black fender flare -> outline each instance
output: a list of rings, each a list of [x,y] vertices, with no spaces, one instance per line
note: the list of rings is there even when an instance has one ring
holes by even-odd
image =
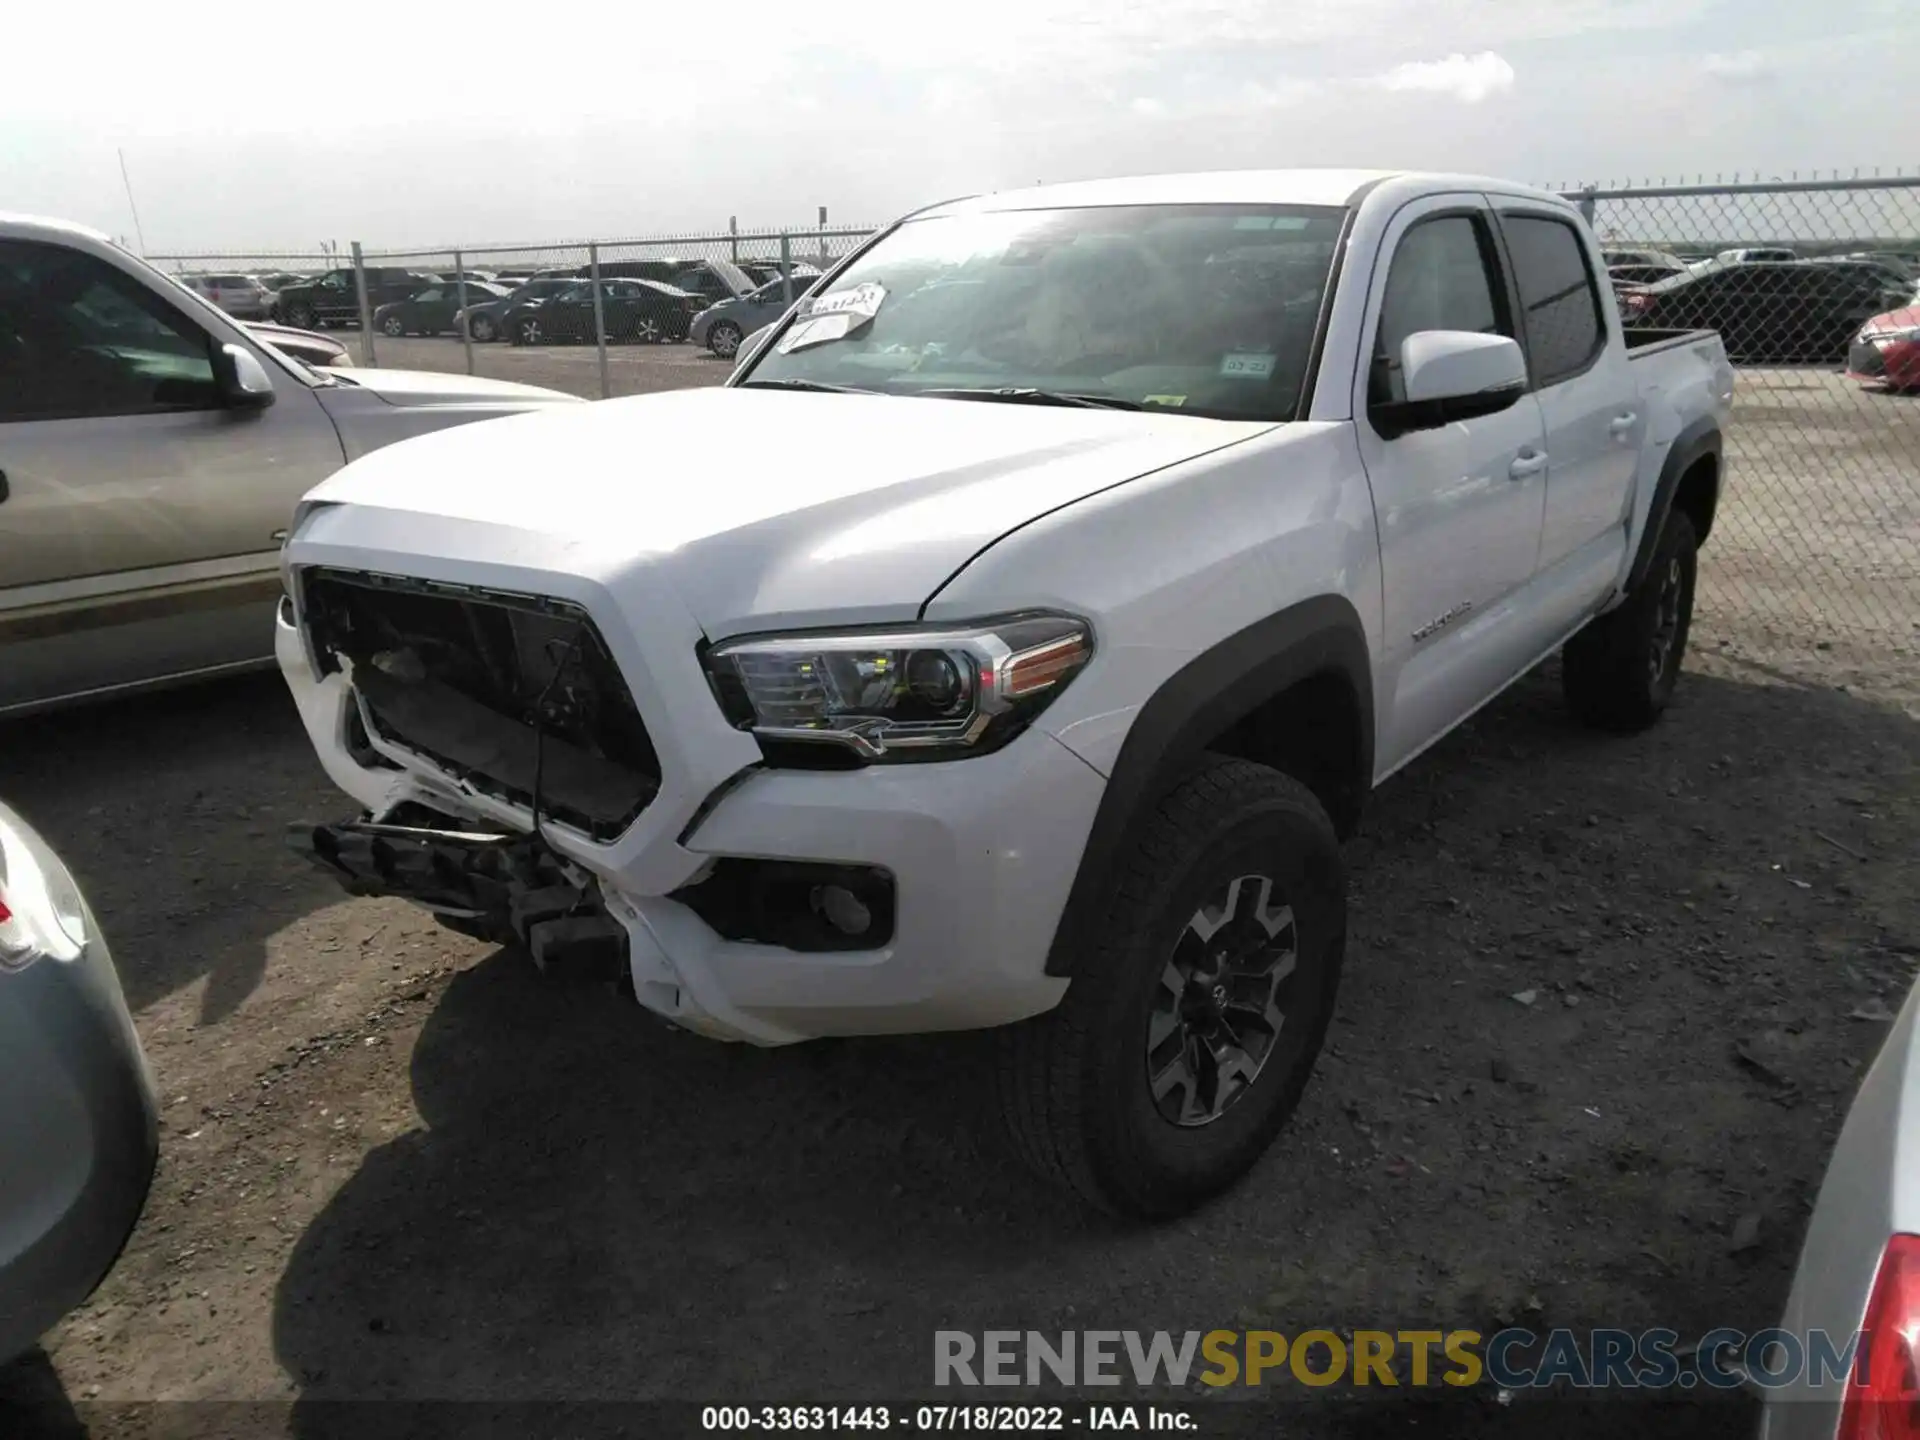
[[[1371,657],[1360,615],[1344,596],[1320,596],[1295,604],[1233,634],[1188,662],[1153,693],[1129,727],[1091,828],[1044,967],[1050,976],[1070,976],[1084,942],[1106,912],[1115,864],[1139,823],[1202,755],[1209,743],[1258,707],[1300,681],[1332,673],[1351,685],[1361,725],[1348,814],[1334,816],[1337,829],[1348,834],[1371,784],[1375,737]]]
[[[1706,415],[1697,418],[1682,428],[1669,450],[1658,477],[1654,496],[1624,589],[1631,590],[1639,585],[1650,567],[1654,551],[1671,509],[1682,477],[1701,459],[1710,456],[1715,460],[1716,506],[1720,481],[1723,440],[1716,416]]]

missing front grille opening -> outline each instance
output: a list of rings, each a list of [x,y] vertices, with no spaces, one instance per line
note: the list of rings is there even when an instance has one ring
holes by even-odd
[[[641,716],[604,640],[584,610],[570,602],[356,573],[319,570],[304,575],[303,608],[315,648],[329,669],[347,661],[373,727],[382,738],[420,754],[483,793],[527,807],[534,787],[536,708],[545,734],[540,782],[542,815],[606,841],[624,831],[659,790],[659,762]]]

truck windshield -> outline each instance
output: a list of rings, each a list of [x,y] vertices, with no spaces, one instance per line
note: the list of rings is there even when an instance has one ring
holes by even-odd
[[[1016,399],[1040,393],[1221,418],[1287,421],[1297,414],[1333,258],[1346,215],[1342,208],[1263,205],[1157,205],[969,213],[907,221],[797,308],[794,316],[740,380],[747,383],[864,390],[900,395],[959,390]]]

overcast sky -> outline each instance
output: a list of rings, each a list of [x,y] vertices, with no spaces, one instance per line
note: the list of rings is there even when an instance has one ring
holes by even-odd
[[[311,249],[322,240],[388,245],[632,236],[804,221],[825,204],[833,221],[868,222],[953,194],[1091,176],[1179,169],[1318,164],[1463,168],[1544,182],[1882,166],[1886,173],[1920,170],[1920,0],[1103,0],[837,0],[814,6],[739,0],[653,19],[646,7],[575,0],[545,25],[527,4],[328,6],[261,0],[249,6],[120,10],[77,50],[73,13],[45,4],[8,16],[9,69],[0,91],[0,207],[79,220],[134,238],[116,152],[124,149],[148,249]]]

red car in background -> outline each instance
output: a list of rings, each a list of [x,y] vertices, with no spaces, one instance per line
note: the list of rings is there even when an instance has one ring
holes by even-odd
[[[1876,316],[1866,322],[1849,347],[1847,373],[1850,378],[1884,384],[1895,390],[1920,390],[1920,301],[1912,305]]]

